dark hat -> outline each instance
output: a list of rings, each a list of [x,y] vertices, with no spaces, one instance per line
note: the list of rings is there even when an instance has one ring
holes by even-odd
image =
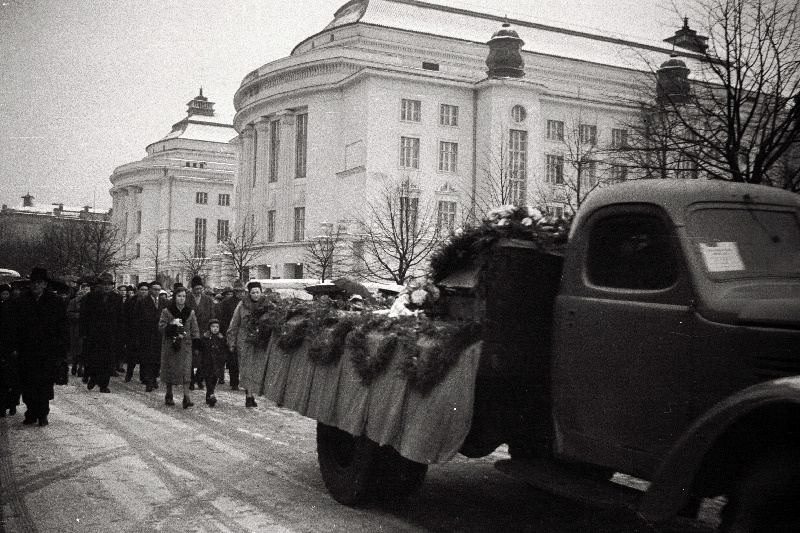
[[[220,324],[220,322],[218,319],[214,318],[212,318],[209,322],[209,329],[212,324]]]
[[[259,282],[255,281],[252,281],[247,284],[247,289],[249,292],[252,288],[256,288],[256,287],[260,289],[262,288],[262,286]]]
[[[152,289],[152,285],[156,284],[161,287],[163,287],[163,285],[158,279],[152,281],[148,284]]]
[[[232,290],[236,291],[237,290],[244,290],[245,288],[244,284],[241,280],[237,279],[234,283],[232,289]]]
[[[138,283],[137,288],[138,289],[145,287],[149,288],[150,286],[151,285],[147,282],[146,282],[143,281]]]
[[[124,285],[120,285],[116,287],[118,289],[116,290],[123,289],[127,290],[127,286],[123,284]]]
[[[134,291],[137,289],[132,285],[127,285],[126,288],[127,291]]]
[[[114,280],[112,274],[108,273],[109,272],[104,272],[98,276],[99,281],[104,284],[113,284]]]
[[[3,283],[5,284],[0,284],[0,292],[12,292],[12,290],[11,285]]]
[[[232,294],[234,291],[232,287],[228,286],[224,287],[221,294],[224,296],[224,295],[228,294]]]
[[[40,281],[48,281],[48,277],[47,270],[43,268],[39,267],[34,267],[31,271],[29,278],[31,282]]]
[[[174,283],[172,288],[173,292],[177,290],[179,288],[184,288],[183,284],[179,282],[175,283]]]
[[[199,285],[199,286],[203,286],[204,285],[203,281],[201,277],[196,275],[197,276],[192,277],[191,282],[191,286],[192,288]]]

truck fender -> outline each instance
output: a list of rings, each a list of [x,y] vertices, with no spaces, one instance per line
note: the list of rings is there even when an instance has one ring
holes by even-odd
[[[721,401],[705,413],[684,433],[659,466],[649,488],[640,501],[637,511],[645,520],[652,521],[664,520],[678,513],[687,501],[696,475],[710,449],[728,428],[743,417],[760,409],[781,406],[791,405],[800,408],[800,376],[778,379],[751,386]]]

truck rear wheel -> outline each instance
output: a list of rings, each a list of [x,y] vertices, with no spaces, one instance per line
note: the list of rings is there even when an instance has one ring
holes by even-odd
[[[405,499],[414,495],[420,490],[426,476],[428,465],[410,460],[402,456],[393,448],[386,446],[381,449],[381,456],[379,460],[379,481],[378,494],[384,501],[396,501]]]
[[[321,474],[327,490],[340,503],[351,506],[365,502],[378,482],[378,461],[381,451],[379,446],[364,436],[355,437],[343,430],[317,422],[317,451]]]
[[[728,491],[728,502],[722,510],[719,531],[728,533],[783,532],[800,531],[800,508],[797,503],[800,499],[800,448],[796,445],[787,445],[764,453],[742,470],[741,474]]]

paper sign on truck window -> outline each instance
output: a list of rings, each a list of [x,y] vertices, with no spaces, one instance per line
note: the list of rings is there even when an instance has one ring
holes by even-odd
[[[718,242],[714,244],[709,244],[699,243],[699,244],[708,272],[720,272],[739,271],[746,270],[738,249],[736,242]]]

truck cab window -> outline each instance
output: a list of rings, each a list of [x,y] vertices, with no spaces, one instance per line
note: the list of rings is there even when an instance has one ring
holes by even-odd
[[[667,288],[674,284],[677,278],[676,262],[670,243],[668,229],[662,220],[654,216],[635,214],[607,217],[595,224],[590,233],[588,250],[587,271],[589,280],[592,284],[609,288],[643,290],[657,290]]]

